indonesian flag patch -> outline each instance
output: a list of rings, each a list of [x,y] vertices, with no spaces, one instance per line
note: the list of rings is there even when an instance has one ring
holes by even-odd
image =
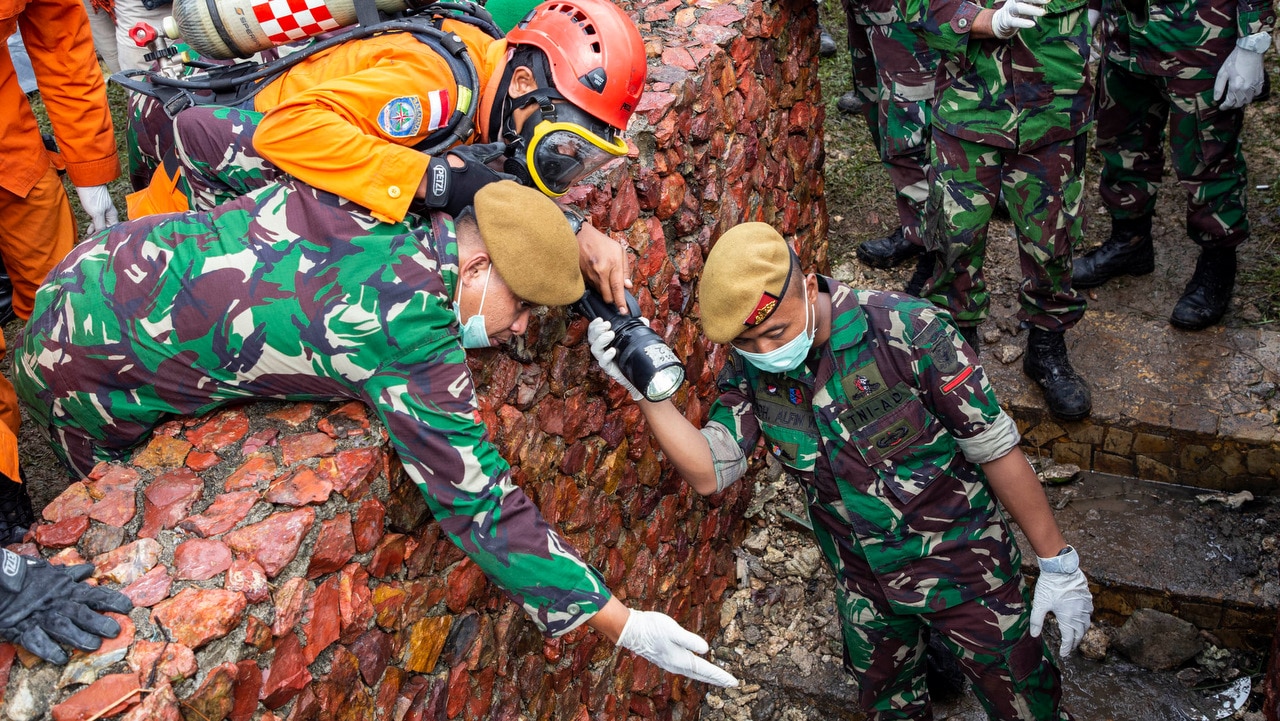
[[[449,94],[444,90],[437,90],[426,94],[428,108],[427,119],[427,132],[434,131],[447,125],[452,113]]]
[[[779,301],[778,297],[766,292],[762,294],[756,306],[748,315],[744,321],[744,325],[749,327],[757,325],[767,319],[776,309]]]

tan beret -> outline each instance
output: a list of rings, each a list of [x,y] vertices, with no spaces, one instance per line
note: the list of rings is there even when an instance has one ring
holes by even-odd
[[[508,180],[487,184],[475,194],[474,211],[481,238],[497,272],[516,296],[535,305],[562,306],[579,300],[586,289],[579,265],[578,243],[564,214],[556,203],[539,191]]]
[[[735,226],[722,235],[708,254],[700,282],[701,326],[708,339],[716,343],[728,343],[745,331],[769,318],[776,309],[786,289],[792,264],[790,247],[778,232],[766,223],[752,222]]]

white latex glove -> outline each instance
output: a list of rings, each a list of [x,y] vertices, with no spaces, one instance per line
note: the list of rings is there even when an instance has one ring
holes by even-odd
[[[1080,642],[1090,625],[1090,618],[1093,607],[1092,597],[1086,577],[1079,569],[1079,556],[1073,547],[1069,553],[1048,559],[1038,557],[1041,570],[1035,589],[1030,619],[1030,633],[1034,638],[1040,635],[1046,614],[1052,612],[1057,619],[1061,637],[1060,656],[1067,657]]]
[[[709,650],[709,646],[702,638],[683,628],[673,619],[663,613],[642,611],[632,609],[619,637],[617,645],[632,651],[667,671],[723,687],[735,687],[740,684],[735,677],[717,666],[695,655],[705,653]]]
[[[1087,9],[1087,18],[1089,34],[1091,37],[1096,27],[1101,15],[1100,10],[1092,9]]]
[[[86,235],[102,230],[115,224],[119,221],[118,212],[105,185],[76,187],[81,205],[90,218],[90,225],[87,231]]]
[[[591,352],[602,370],[612,379],[624,387],[629,393],[633,401],[639,401],[644,397],[638,390],[623,374],[616,360],[617,350],[608,346],[614,340],[615,334],[608,322],[602,318],[595,318],[589,323],[587,337]],[[641,321],[648,325],[647,319],[642,318]]]
[[[1097,29],[1101,14],[1100,10],[1088,9],[1086,14],[1088,26],[1088,36],[1091,53],[1090,62],[1095,63],[1100,62],[1102,51],[1102,40],[1100,31],[1097,37],[1095,37],[1095,30]]]
[[[1036,19],[1045,14],[1045,7],[1049,0],[1006,0],[1005,4],[997,9],[992,19],[992,30],[997,37],[1003,39],[1009,39],[1019,30],[1033,27],[1036,23]]]
[[[1264,77],[1263,64],[1263,53],[1255,52],[1236,46],[1223,63],[1215,79],[1214,92],[1214,100],[1223,99],[1219,106],[1223,110],[1240,108],[1250,103],[1262,89]]]

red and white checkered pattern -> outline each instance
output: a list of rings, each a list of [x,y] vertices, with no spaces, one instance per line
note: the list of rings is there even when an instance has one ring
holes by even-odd
[[[269,0],[252,5],[254,14],[264,33],[276,44],[300,39],[339,27],[339,23],[333,17],[323,0]]]

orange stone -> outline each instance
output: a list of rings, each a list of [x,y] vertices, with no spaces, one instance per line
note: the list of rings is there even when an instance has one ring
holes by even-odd
[[[332,454],[337,449],[334,439],[322,433],[313,433],[299,434],[282,437],[280,441],[283,462],[287,467],[301,461]]]
[[[297,507],[315,503],[325,503],[333,489],[332,483],[319,475],[310,467],[303,467],[292,473],[287,475],[276,481],[269,487],[264,497],[269,502]]]
[[[52,721],[85,721],[119,714],[140,701],[140,686],[138,673],[124,673],[104,676],[51,709]]]
[[[213,467],[220,463],[222,459],[217,453],[201,451],[193,451],[187,455],[186,466],[197,472],[203,471]]]
[[[281,421],[293,427],[297,427],[310,420],[314,407],[313,403],[305,402],[300,403],[296,403],[266,414],[267,419],[277,420]]]
[[[270,452],[247,455],[248,460],[239,468],[227,477],[224,487],[226,491],[230,492],[254,487],[260,481],[274,478],[278,470],[274,458]]]
[[[168,597],[173,581],[165,565],[156,565],[139,578],[122,589],[122,593],[130,598],[135,607],[151,607]]]
[[[249,429],[249,419],[242,408],[232,408],[220,412],[207,422],[197,428],[187,431],[186,437],[198,451],[213,452],[221,450],[243,438]]]
[[[51,524],[38,524],[32,530],[35,542],[41,546],[48,548],[61,548],[74,545],[88,529],[90,521],[88,515],[76,515]]]
[[[111,526],[121,528],[131,521],[136,514],[136,495],[133,489],[127,490],[112,490],[103,494],[101,498],[91,509],[89,515],[92,519]]]
[[[211,539],[195,538],[184,541],[178,545],[174,552],[175,576],[177,580],[187,580],[200,581],[209,579],[227,570],[231,566],[232,556],[230,549],[222,542]]]
[[[192,445],[185,440],[162,435],[153,435],[151,441],[133,457],[132,463],[137,466],[151,471],[182,466],[188,453],[191,449]]]
[[[195,650],[212,640],[223,637],[239,625],[247,605],[243,594],[219,589],[186,588],[173,597],[157,605],[151,612],[152,621],[167,630],[173,639]]]
[[[71,484],[60,494],[46,505],[41,514],[43,518],[51,523],[55,523],[75,517],[88,515],[89,511],[94,503],[87,484],[83,482],[76,482]]]
[[[257,491],[250,490],[219,494],[212,504],[199,515],[190,516],[178,523],[179,527],[201,537],[210,537],[219,535],[233,528],[246,517],[259,498]]]
[[[139,674],[141,678],[150,679],[154,673],[156,678],[177,682],[194,676],[199,669],[193,651],[183,644],[165,641],[138,640],[129,651],[126,661],[131,669]]]
[[[142,702],[121,719],[121,721],[184,721],[180,710],[177,699],[169,682],[163,682],[157,687],[152,689]]]
[[[405,670],[427,674],[433,672],[453,621],[453,616],[443,616],[422,619],[414,623],[408,630],[408,640],[402,654],[402,665]]]

